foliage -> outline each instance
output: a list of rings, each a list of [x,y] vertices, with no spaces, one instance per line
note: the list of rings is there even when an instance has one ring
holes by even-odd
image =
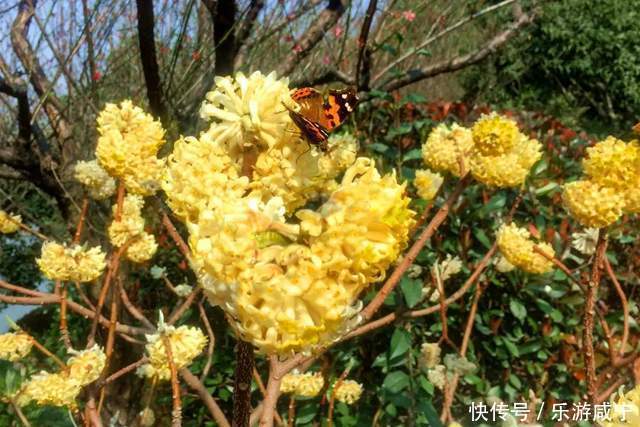
[[[640,3],[636,1],[616,0],[588,1],[582,0],[547,1],[543,6],[541,18],[512,42],[501,55],[494,56],[464,73],[463,82],[469,96],[517,108],[544,111],[572,124],[579,124],[598,133],[610,133],[612,128],[627,131],[637,120],[637,112],[640,107],[640,33],[637,26]]]

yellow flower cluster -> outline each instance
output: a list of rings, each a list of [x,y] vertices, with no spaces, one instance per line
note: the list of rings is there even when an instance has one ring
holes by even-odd
[[[25,383],[21,387],[16,396],[17,405],[23,406],[34,400],[39,405],[64,406],[73,409],[77,408],[76,399],[82,388],[98,378],[105,366],[106,356],[100,347],[95,344],[93,348],[78,352],[74,352],[74,356],[70,358],[67,364],[67,370],[56,373],[50,373],[43,371],[33,376]]]
[[[473,140],[471,130],[455,124],[448,126],[442,123],[433,129],[422,148],[422,152],[423,160],[427,166],[436,171],[444,173],[448,172],[457,177],[465,174],[466,170],[461,171],[461,158],[465,169],[469,167],[463,163],[471,152],[473,145]]]
[[[96,159],[91,161],[81,161],[77,162],[74,168],[74,175],[75,179],[86,187],[91,197],[97,200],[105,199],[111,196],[115,193],[116,185],[115,181],[98,163]]]
[[[516,187],[523,184],[531,168],[541,158],[541,145],[537,140],[529,139],[519,131],[516,122],[498,114],[493,113],[481,117],[473,126],[471,130],[462,128],[455,124],[450,128],[445,125],[440,125],[433,130],[423,146],[423,161],[437,172],[448,172],[461,177],[461,166],[470,171],[475,179],[484,184],[500,188]]]
[[[98,379],[104,368],[106,363],[106,355],[99,346],[95,345],[92,348],[80,351],[72,351],[73,356],[67,362],[68,370],[68,376],[70,380],[75,381],[83,385],[88,384]]]
[[[440,174],[427,170],[416,170],[414,185],[416,187],[419,197],[427,201],[434,199],[439,189],[443,182],[443,178]]]
[[[223,308],[234,321],[232,325],[241,336],[267,353],[285,353],[317,347],[333,340],[358,321],[358,294],[370,284],[384,277],[385,271],[405,247],[414,214],[409,208],[404,185],[399,185],[394,175],[381,176],[369,159],[356,159],[357,142],[350,134],[330,137],[328,153],[320,152],[302,140],[283,104],[296,108],[291,98],[286,79],[278,80],[272,75],[252,74],[218,79],[200,113],[214,122],[200,137],[180,139],[170,157],[162,185],[171,209],[186,223],[194,268],[210,302]],[[327,201],[316,209],[298,209],[321,197]],[[340,183],[335,180],[343,171],[344,175]]]
[[[170,343],[173,362],[178,370],[191,364],[194,358],[198,356],[203,350],[207,344],[207,339],[200,329],[183,325],[177,328],[161,324],[158,329],[158,333],[146,336],[148,343],[145,347],[149,358],[149,363],[142,366],[138,371],[140,375],[148,377],[155,377],[161,380],[170,380],[171,374],[169,363],[163,337],[167,337]]]
[[[350,405],[354,403],[359,400],[362,394],[363,390],[362,385],[352,380],[344,380],[335,386],[337,387],[334,389],[335,397],[337,400],[346,404]]]
[[[124,183],[128,191],[143,195],[151,195],[157,191],[164,167],[164,160],[156,157],[158,150],[164,143],[164,131],[161,125],[141,109],[133,105],[131,101],[123,101],[120,105],[108,104],[98,117],[98,131],[100,135],[96,149],[96,156],[100,164],[111,176],[121,179]]]
[[[612,396],[611,409],[608,420],[602,422],[602,427],[628,427],[640,425],[640,386],[637,386],[625,394],[622,389],[618,393],[618,400],[614,402],[614,396]]]
[[[0,335],[0,359],[12,361],[16,361],[22,359],[30,352],[33,345],[33,340],[29,335],[21,332],[14,333],[7,333]]]
[[[20,215],[12,215],[8,213],[3,210],[0,210],[0,233],[4,234],[8,234],[13,233],[19,230],[22,220]]]
[[[517,227],[514,223],[501,226],[497,233],[497,242],[499,250],[506,259],[510,263],[526,272],[535,273],[544,273],[550,271],[553,267],[553,263],[542,255],[534,251],[534,246],[536,246],[545,253],[552,257],[556,255],[553,249],[547,242],[537,243],[532,240],[530,233],[526,229]]]
[[[121,216],[119,221],[115,219],[117,211],[117,207],[115,204],[112,208],[114,219],[108,229],[109,238],[112,244],[119,248],[129,241],[129,245],[126,250],[126,257],[131,261],[140,263],[149,260],[155,253],[157,249],[157,244],[154,236],[144,231],[145,221],[141,214],[142,209],[144,205],[144,201],[141,196],[133,194],[127,194],[123,201]]]
[[[623,213],[640,213],[640,144],[636,141],[627,143],[611,136],[587,149],[587,156],[582,163],[586,178],[564,185],[563,200],[570,214],[584,226],[599,228],[607,226],[618,220]]]
[[[105,254],[100,247],[95,247],[87,249],[80,245],[75,244],[69,247],[51,241],[47,241],[42,244],[41,255],[36,261],[40,269],[46,277],[52,280],[83,282],[89,282],[94,280],[101,275],[106,265],[105,258]]]
[[[215,88],[206,95],[206,100],[201,107],[200,114],[202,118],[216,121],[209,131],[212,138],[222,145],[226,145],[238,149],[257,144],[272,147],[276,145],[291,122],[282,104],[292,106],[287,79],[277,79],[275,71],[265,76],[257,70],[248,77],[241,73],[237,73],[234,77],[215,77]]]
[[[322,389],[324,385],[324,379],[321,373],[317,372],[313,373],[288,373],[283,378],[280,387],[280,391],[283,393],[290,393],[302,397],[315,397]]]

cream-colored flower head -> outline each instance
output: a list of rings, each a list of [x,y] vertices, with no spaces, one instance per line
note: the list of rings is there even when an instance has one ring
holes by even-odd
[[[336,400],[344,403],[350,405],[354,403],[359,400],[362,394],[363,390],[362,385],[353,380],[344,380],[336,384],[334,391]]]
[[[106,255],[100,247],[87,248],[76,244],[69,247],[51,241],[47,241],[42,244],[41,255],[36,261],[40,269],[46,277],[52,280],[87,282],[93,281],[101,275],[106,265],[105,259]]]
[[[480,117],[473,126],[471,130],[475,149],[483,156],[498,156],[510,153],[521,138],[517,123],[513,120],[501,115],[495,113],[491,113]]]
[[[97,160],[93,160],[89,161],[81,161],[77,162],[74,168],[74,175],[75,179],[86,187],[86,189],[91,197],[97,200],[101,200],[112,196],[115,192],[116,188],[116,184],[114,179],[98,164]]]
[[[144,229],[145,221],[141,214],[142,208],[144,205],[144,200],[141,196],[133,194],[128,194],[124,197],[120,221],[115,220],[117,209],[117,205],[113,204],[112,211],[114,219],[108,229],[108,234],[111,242],[114,246],[119,247],[130,241],[130,245],[134,240],[144,233]]]
[[[413,183],[417,190],[418,196],[427,201],[434,199],[438,191],[444,180],[442,176],[429,170],[422,170],[416,170],[415,179]]]
[[[528,138],[518,132],[516,139],[512,144],[509,144],[509,150],[494,150],[501,154],[485,154],[480,150],[474,151],[471,157],[470,162],[471,173],[475,179],[483,184],[499,188],[509,188],[521,186],[524,182],[531,168],[541,157],[541,144],[536,140]]]
[[[303,397],[313,397],[317,396],[322,389],[324,385],[324,378],[320,372],[316,372],[312,373],[308,372],[301,374],[298,382],[296,388],[295,395]]]
[[[12,361],[17,361],[29,354],[33,345],[33,340],[28,334],[21,332],[16,332],[14,333],[7,333],[0,335],[0,359]]]
[[[445,259],[436,263],[431,267],[431,271],[434,276],[438,277],[443,283],[451,277],[459,273],[462,269],[462,263],[461,259],[457,256],[453,256],[448,253]]]
[[[106,356],[102,348],[96,344],[92,348],[80,351],[72,351],[73,356],[68,360],[67,365],[69,370],[68,375],[70,381],[75,381],[79,383],[83,386],[88,384],[98,379],[104,368],[106,363]]]
[[[293,109],[299,108],[291,99],[287,80],[256,73],[216,79],[216,86],[201,109],[202,116],[213,121],[209,129],[198,137],[178,141],[169,162],[163,185],[169,205],[188,227],[192,266],[211,304],[221,306],[228,314],[237,333],[265,353],[288,354],[293,351],[309,351],[334,340],[358,322],[358,294],[370,284],[383,278],[386,270],[405,247],[414,214],[409,208],[404,185],[399,185],[394,175],[381,176],[370,159],[356,159],[357,141],[348,134],[332,135],[328,142],[330,150],[321,152],[303,140],[283,104]],[[320,200],[326,201],[317,209],[300,209]],[[340,184],[335,180],[344,173]]]
[[[8,213],[3,210],[0,210],[0,233],[4,234],[8,234],[13,233],[19,230],[22,220],[20,215],[12,215]]]
[[[294,371],[286,374],[282,379],[280,386],[280,393],[295,393],[296,390],[301,378],[301,374],[294,370]]]
[[[582,162],[584,172],[592,181],[597,183],[602,186],[609,187],[621,191],[625,191],[631,184],[637,184],[636,178],[640,173],[640,144],[636,141],[628,143],[610,136],[604,140],[599,142],[593,146],[586,149],[587,156]]]
[[[101,166],[112,176],[123,180],[128,191],[143,195],[151,195],[157,191],[163,171],[164,161],[156,157],[158,151],[164,143],[164,131],[161,124],[129,101],[123,101],[120,105],[108,104],[98,117],[98,131],[100,135],[96,149],[96,156]]]
[[[225,144],[241,149],[247,146],[256,145],[271,147],[276,145],[291,122],[283,103],[289,106],[293,105],[291,99],[288,84],[288,79],[278,79],[274,71],[266,76],[257,71],[248,76],[238,72],[234,77],[215,77],[215,88],[206,95],[206,100],[201,107],[200,114],[202,118],[214,121],[208,131],[212,138],[220,144]]]
[[[335,339],[357,314],[357,297],[369,284],[383,278],[386,270],[406,246],[409,228],[413,225],[413,212],[409,210],[404,185],[399,185],[393,175],[380,176],[371,160],[361,158],[347,170],[341,183],[318,211],[298,210],[299,226],[285,222],[286,209],[282,200],[276,197],[264,204],[257,198],[230,199],[226,204],[201,212],[198,224],[188,224],[194,264],[198,270],[200,282],[211,303],[222,306],[237,321],[232,324],[241,335],[267,353],[285,353],[295,350],[306,350]],[[305,236],[305,243],[296,243],[300,236]]]
[[[617,221],[622,214],[622,210],[624,206],[624,196],[618,191],[610,187],[604,187],[597,183],[590,180],[581,180],[565,184],[563,191],[563,201],[571,216],[581,224],[587,227],[601,228],[609,225]]]
[[[157,250],[158,246],[156,242],[155,237],[151,234],[143,232],[127,247],[126,256],[130,261],[138,263],[146,262],[153,257]]]
[[[196,221],[200,212],[209,206],[223,204],[226,198],[240,198],[246,192],[249,181],[247,177],[240,176],[240,162],[230,155],[228,151],[208,134],[202,134],[199,140],[193,137],[181,138],[175,143],[173,152],[168,158],[167,167],[163,184],[163,189],[168,195],[167,202],[174,213],[182,220]]]
[[[503,256],[512,264],[526,272],[535,273],[544,273],[550,271],[553,267],[553,263],[542,255],[534,251],[534,246],[536,246],[551,257],[555,255],[552,247],[547,243],[543,242],[537,243],[532,240],[530,233],[526,229],[517,227],[514,223],[506,225],[502,225],[498,231],[497,236],[497,241],[498,247]]]
[[[161,380],[170,380],[171,374],[165,345],[162,337],[166,336],[170,342],[172,358],[177,370],[190,365],[195,357],[197,357],[204,349],[207,344],[207,339],[200,329],[183,325],[179,327],[165,326],[162,319],[158,329],[158,333],[146,336],[148,343],[145,348],[150,362],[144,365],[138,370],[139,374],[149,377],[155,377]]]
[[[77,406],[76,399],[82,388],[82,383],[72,380],[64,373],[49,373],[43,371],[32,376],[27,382],[23,384],[16,396],[16,403],[21,406],[24,406],[30,402],[33,401],[42,406],[47,405],[51,406],[68,407],[74,410]]]
[[[322,389],[324,385],[324,379],[321,373],[317,372],[313,373],[301,373],[294,371],[287,374],[283,377],[280,387],[280,391],[283,393],[288,393],[303,397],[315,397]]]
[[[440,363],[441,359],[440,357],[441,353],[441,346],[437,343],[423,343],[421,347],[421,356],[420,363],[424,368],[429,369],[433,368]]]
[[[433,129],[422,147],[422,152],[423,160],[428,167],[435,171],[443,173],[447,172],[458,177],[465,173],[468,168],[468,162],[467,158],[473,147],[473,140],[471,130],[460,126],[454,123],[450,127],[443,123]],[[461,165],[464,165],[465,171],[461,171]]]
[[[627,427],[640,425],[640,386],[637,386],[625,394],[623,386],[617,393],[615,393],[611,396],[611,410],[609,414],[609,419],[601,423],[603,427]],[[616,395],[617,394],[617,400],[615,400]]]
[[[502,273],[507,273],[513,271],[516,267],[512,264],[501,254],[499,256],[495,258],[493,263],[494,263],[496,270]]]
[[[572,233],[571,237],[572,247],[584,255],[592,255],[595,251],[599,235],[599,229],[595,228],[587,228],[580,232]]]

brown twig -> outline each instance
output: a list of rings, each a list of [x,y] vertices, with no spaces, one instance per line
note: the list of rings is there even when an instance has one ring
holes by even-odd
[[[67,349],[72,348],[72,344],[70,338],[67,321],[67,305],[68,289],[66,284],[62,282],[61,286],[60,301],[60,324],[59,324],[61,336],[64,344]]]
[[[292,393],[289,398],[289,401],[287,417],[287,427],[294,427],[295,417],[296,402],[295,397]]]
[[[85,195],[82,201],[82,205],[80,215],[74,236],[73,243],[76,244],[80,242],[81,235],[83,230],[84,222],[87,214],[88,206],[88,197]]]
[[[446,218],[451,208],[468,184],[470,180],[468,176],[459,181],[456,187],[444,204],[438,211],[403,258],[374,298],[362,311],[360,315],[364,321],[369,320],[382,305],[387,297],[397,285],[407,269],[411,266],[413,262],[427,242]]]
[[[605,255],[603,258],[605,268],[609,277],[614,284],[616,290],[620,299],[623,311],[623,334],[619,350],[619,355],[624,356],[627,343],[629,335],[629,307],[627,298],[621,285],[618,280],[612,267],[607,257]]]
[[[190,258],[190,250],[188,246],[179,234],[177,230],[172,222],[166,212],[162,212],[162,222],[170,236],[174,241],[180,251],[187,260]]]
[[[200,318],[204,326],[208,336],[207,361],[204,367],[200,376],[200,381],[203,381],[207,376],[211,367],[212,363],[213,354],[215,346],[215,335],[213,331],[210,323],[208,319],[202,302],[198,302],[198,307]]]
[[[195,287],[192,291],[187,297],[181,305],[175,309],[173,313],[171,313],[167,322],[168,325],[172,325],[179,320],[184,313],[193,303],[202,291],[201,287]]]
[[[172,427],[181,427],[182,421],[180,387],[177,376],[177,370],[173,358],[171,343],[169,339],[165,334],[162,338],[166,353],[171,375],[172,401],[173,406],[172,411]]]
[[[367,50],[367,43],[372,22],[375,13],[377,9],[377,0],[370,0],[363,22],[358,40],[358,53],[356,67],[355,71],[356,87],[358,90],[362,89],[366,90],[369,86],[369,72],[363,73],[362,68],[363,60]],[[366,74],[366,78],[364,84],[362,84],[362,80],[363,74]]]
[[[106,357],[105,366],[103,370],[103,376],[110,370],[111,359],[113,355],[115,340],[115,328],[117,323],[118,313],[118,294],[117,290],[112,288],[111,294],[110,315],[105,353]],[[97,410],[100,415],[105,396],[105,388],[101,388],[99,401]],[[116,281],[116,287],[121,286],[119,278]]]
[[[60,359],[56,355],[51,352],[34,338],[34,337],[28,334],[32,343],[34,347],[42,353],[53,360],[62,370],[67,371],[67,365]]]
[[[14,400],[15,399],[9,399],[9,401],[13,410],[16,414],[18,418],[25,427],[31,427],[30,423],[22,411],[19,405],[18,406]]]
[[[280,392],[280,385],[283,375],[288,371],[284,369],[285,365],[278,362],[277,356],[270,356],[269,361],[270,362],[269,379],[267,385],[266,394],[263,402],[263,408],[259,423],[260,427],[272,427],[273,425],[275,409]]]
[[[335,383],[332,390],[329,402],[328,414],[327,419],[327,427],[332,427],[333,423],[333,416],[335,401],[336,393],[337,389],[341,386],[344,380],[349,373],[350,369],[346,368],[342,373],[338,379]]]
[[[257,385],[263,397],[266,396],[266,389],[263,382],[261,377],[254,365],[253,374],[253,378]],[[284,425],[283,421],[279,414],[275,411],[275,419],[276,423],[280,426]],[[252,424],[250,420],[250,425]]]
[[[141,359],[120,369],[104,379],[98,382],[97,387],[101,388],[107,385],[130,372],[136,369],[149,361],[148,357],[142,357]]]
[[[590,279],[587,285],[587,292],[585,298],[584,316],[583,323],[584,328],[583,335],[583,341],[584,361],[586,373],[587,394],[589,403],[595,403],[597,390],[596,386],[597,376],[596,378],[595,356],[593,342],[593,319],[595,311],[595,302],[600,281],[602,264],[605,254],[607,243],[607,234],[605,229],[600,229],[598,241],[593,261]]]
[[[120,180],[118,185],[116,199],[116,209],[113,221],[120,222],[122,217],[123,206],[126,189],[124,181]]]
[[[202,383],[186,368],[182,368],[180,371],[180,375],[188,386],[192,388],[198,395],[207,408],[212,417],[220,427],[231,427],[223,412]]]
[[[121,300],[124,306],[131,315],[142,323],[146,327],[153,331],[156,329],[152,322],[131,302],[122,282],[118,281],[117,283]]]
[[[127,242],[122,246],[113,254],[106,273],[104,282],[100,292],[95,312],[96,315],[93,320],[87,342],[87,348],[92,347],[95,342],[95,336],[100,315],[108,292],[110,288],[111,282],[113,277],[116,276],[118,271],[120,258],[129,246],[129,242]]]
[[[485,288],[480,282],[477,287],[471,307],[467,319],[465,330],[459,352],[461,357],[466,357],[466,354],[471,335],[480,298]],[[451,418],[451,414],[450,410],[453,400],[459,379],[459,374],[455,374],[451,380],[447,382],[447,389],[445,393],[441,415],[441,419],[444,423]]]

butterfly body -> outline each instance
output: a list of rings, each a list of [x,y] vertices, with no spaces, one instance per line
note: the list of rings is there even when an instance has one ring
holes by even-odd
[[[330,133],[340,126],[354,110],[358,100],[354,89],[336,90],[330,90],[326,99],[315,88],[305,87],[297,89],[292,93],[291,97],[301,108],[297,111],[287,108],[291,118],[309,144],[315,146],[323,152],[329,152],[328,139]]]

